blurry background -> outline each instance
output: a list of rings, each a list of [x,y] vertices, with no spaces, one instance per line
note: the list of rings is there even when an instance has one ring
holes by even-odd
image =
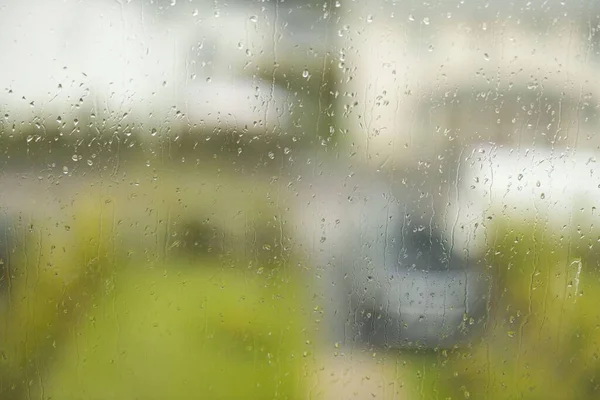
[[[594,0],[311,1],[79,0],[0,0],[0,230],[0,399],[58,399],[445,399],[450,398],[597,399],[600,391],[600,331],[599,215],[600,185],[595,166],[600,144],[600,4]]]

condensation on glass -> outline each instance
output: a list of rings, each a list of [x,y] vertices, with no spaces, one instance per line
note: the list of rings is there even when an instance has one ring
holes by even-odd
[[[600,182],[596,166],[600,142],[600,7],[594,0],[436,0],[427,2],[374,0],[199,1],[193,0],[5,0],[0,3],[0,188],[0,398],[15,399],[198,399],[349,399],[353,398],[426,399],[450,398],[595,399],[599,397],[598,264]]]

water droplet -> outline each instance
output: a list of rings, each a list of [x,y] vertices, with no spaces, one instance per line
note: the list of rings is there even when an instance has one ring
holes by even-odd
[[[518,177],[519,182],[521,179],[522,181],[523,175],[523,174],[519,174]]]
[[[171,0],[170,6],[175,6],[177,2],[177,0]]]
[[[484,53],[484,59],[487,61],[489,61],[490,58],[488,53]]]
[[[153,136],[153,137],[157,135],[157,130],[156,128],[152,128],[151,132],[151,136]]]
[[[65,175],[69,173],[69,170],[67,166],[63,166],[62,170]]]
[[[269,151],[268,156],[270,159],[274,159],[275,158],[275,154],[272,152],[270,152]]]
[[[430,20],[429,17],[425,17],[424,19],[423,17],[423,22],[425,25],[429,25],[430,24]]]
[[[92,166],[93,165],[93,161],[89,159],[87,161],[88,166]]]
[[[310,76],[310,74],[308,70],[306,69],[304,69],[302,73],[302,76],[305,78],[309,78]]]
[[[78,161],[78,157],[75,153],[74,155],[72,155],[71,159],[76,162]]]
[[[367,23],[371,23],[373,20],[373,15],[369,14],[367,17]]]
[[[341,7],[341,4],[339,0],[336,0],[335,5],[336,9],[337,8]]]
[[[253,16],[250,16],[249,20],[252,22],[257,22],[258,19],[256,15],[251,15]]]

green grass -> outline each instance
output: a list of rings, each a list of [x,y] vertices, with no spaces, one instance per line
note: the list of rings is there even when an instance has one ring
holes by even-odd
[[[167,399],[232,399],[263,399],[268,398],[293,399],[303,397],[304,383],[301,379],[307,335],[296,282],[284,278],[284,274],[275,273],[268,277],[257,277],[255,272],[222,268],[217,265],[174,265],[154,269],[132,268],[114,276],[97,303],[81,317],[67,339],[54,354],[52,364],[36,386],[36,393],[55,399]]]

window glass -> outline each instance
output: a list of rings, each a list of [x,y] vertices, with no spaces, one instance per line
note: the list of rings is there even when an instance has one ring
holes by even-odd
[[[508,399],[600,399],[599,271],[600,181],[596,165],[600,147],[600,6],[596,0],[436,0],[426,1],[354,0],[1,0],[0,5],[0,197],[0,399]]]

